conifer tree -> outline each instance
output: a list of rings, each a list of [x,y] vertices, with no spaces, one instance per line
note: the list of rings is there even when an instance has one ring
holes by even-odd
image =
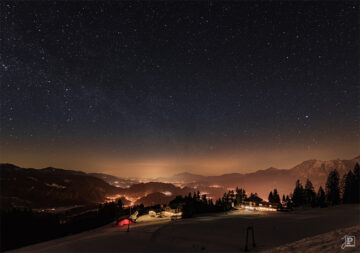
[[[274,202],[273,194],[272,191],[269,193],[268,200],[271,204],[272,203]]]
[[[343,196],[342,201],[343,199],[343,203],[355,203],[356,199],[355,201],[355,177],[352,171],[351,170],[346,174],[344,176],[344,183]]]
[[[317,205],[321,206],[319,207],[323,207],[327,204],[325,204],[326,199],[325,192],[321,186],[320,185],[317,195]]]
[[[273,197],[274,203],[276,203],[280,204],[280,197],[276,188],[275,188],[273,192]]]
[[[353,175],[354,173],[354,203],[360,203],[360,167],[358,163],[355,164]]]
[[[326,197],[327,201],[331,203],[332,205],[336,205],[340,203],[340,197],[339,178],[339,174],[336,169],[329,173],[326,184]]]
[[[308,205],[314,206],[316,201],[316,195],[314,190],[313,185],[309,179],[307,179],[305,187],[305,203]]]
[[[293,194],[292,200],[295,206],[300,206],[304,204],[304,189],[301,183],[300,184],[300,180],[298,180],[297,179],[296,184]]]

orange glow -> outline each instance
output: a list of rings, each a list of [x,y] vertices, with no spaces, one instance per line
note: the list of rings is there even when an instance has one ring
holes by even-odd
[[[84,146],[80,143],[64,143],[54,147],[23,142],[22,146],[10,145],[3,147],[0,158],[1,162],[12,163],[25,168],[42,168],[50,166],[66,169],[79,170],[86,172],[100,172],[122,177],[156,178],[170,176],[174,174],[186,171],[206,175],[217,175],[234,172],[245,173],[253,172],[260,169],[265,169],[271,166],[280,169],[288,169],[306,160],[314,158],[322,160],[327,160],[339,158],[344,159],[351,159],[358,155],[356,143],[352,140],[333,138],[329,141],[323,141],[323,145],[308,149],[304,139],[300,144],[294,140],[289,140],[289,143],[281,148],[275,148],[266,144],[260,147],[251,145],[246,149],[237,148],[234,144],[222,144],[214,151],[210,151],[200,148],[198,152],[182,152],[180,156],[177,152],[163,152],[156,153],[153,147],[146,152],[136,153],[132,151],[125,153],[117,153],[109,152],[108,148],[97,145]],[[26,152],[17,152],[20,150],[26,150]]]

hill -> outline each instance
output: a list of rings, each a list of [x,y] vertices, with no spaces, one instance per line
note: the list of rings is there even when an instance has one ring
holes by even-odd
[[[174,196],[168,196],[160,192],[156,192],[149,194],[139,199],[135,202],[135,205],[139,205],[142,204],[145,206],[153,206],[157,204],[167,204],[172,200],[174,199]]]
[[[25,206],[33,208],[38,207],[51,207],[64,206],[76,204],[86,204],[104,202],[106,195],[118,193],[117,188],[108,184],[102,180],[89,175],[83,172],[59,169],[50,167],[42,169],[23,168],[10,164],[0,164],[1,196],[1,201],[2,207],[17,206]]]

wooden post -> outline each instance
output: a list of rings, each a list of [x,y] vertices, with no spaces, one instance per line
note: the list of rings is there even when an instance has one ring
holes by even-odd
[[[254,228],[255,227],[251,226],[252,234],[253,248],[257,247],[256,246],[254,234]]]
[[[249,226],[246,231],[246,236],[245,247],[244,251],[247,252],[248,252],[248,232]]]
[[[250,229],[252,232],[252,245],[254,249],[256,246],[254,235],[254,230],[253,225],[250,226],[248,226],[246,232],[246,236],[245,247],[244,251],[247,252],[249,251],[248,245],[249,231]]]

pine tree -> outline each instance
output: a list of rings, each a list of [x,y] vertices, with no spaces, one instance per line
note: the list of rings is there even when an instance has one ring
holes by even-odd
[[[123,209],[123,204],[121,198],[119,198],[117,204],[119,209]]]
[[[317,204],[321,207],[324,207],[326,205],[325,202],[326,198],[325,193],[322,187],[320,185],[317,195],[317,202],[316,200]]]
[[[188,199],[191,200],[192,198],[191,192],[189,192],[188,195]]]
[[[345,173],[341,179],[339,184],[340,192],[340,196],[341,196],[343,197],[345,190],[346,181],[347,173]]]
[[[329,173],[326,184],[326,197],[329,202],[333,205],[336,205],[340,203],[340,197],[339,178],[339,174],[336,169]]]
[[[314,206],[315,204],[316,199],[316,195],[314,190],[313,185],[309,179],[307,179],[305,187],[305,203],[308,205]]]
[[[248,196],[247,201],[258,202],[264,201],[256,194],[258,193],[251,193],[249,197]]]
[[[273,197],[274,203],[276,203],[280,204],[280,197],[276,188],[275,188],[273,192]]]
[[[287,195],[285,201],[286,199],[286,205],[288,208],[292,208],[292,206],[293,206],[290,198],[289,195]]]
[[[344,181],[343,198],[343,203],[355,203],[355,177],[352,171],[351,170],[346,174],[344,176]]]
[[[236,199],[235,201],[237,205],[240,205],[246,198],[245,190],[241,188],[236,187],[236,192],[235,199]]]
[[[204,195],[203,193],[202,198],[203,203],[207,203],[207,197],[205,193]]]
[[[304,204],[304,189],[301,183],[300,184],[300,180],[298,180],[297,179],[296,184],[293,194],[292,200],[295,206],[300,206]]]
[[[235,196],[234,191],[232,190],[230,190],[229,193],[231,200],[233,200]]]
[[[355,164],[353,175],[354,173],[354,203],[360,203],[360,167],[358,163]]]
[[[225,192],[223,195],[222,202],[224,203],[228,203],[228,196]]]
[[[274,200],[272,191],[269,193],[268,200],[270,203],[274,203]]]
[[[282,198],[282,202],[286,202],[285,195],[283,194]]]
[[[290,198],[288,194],[286,197],[286,202],[290,202]]]

